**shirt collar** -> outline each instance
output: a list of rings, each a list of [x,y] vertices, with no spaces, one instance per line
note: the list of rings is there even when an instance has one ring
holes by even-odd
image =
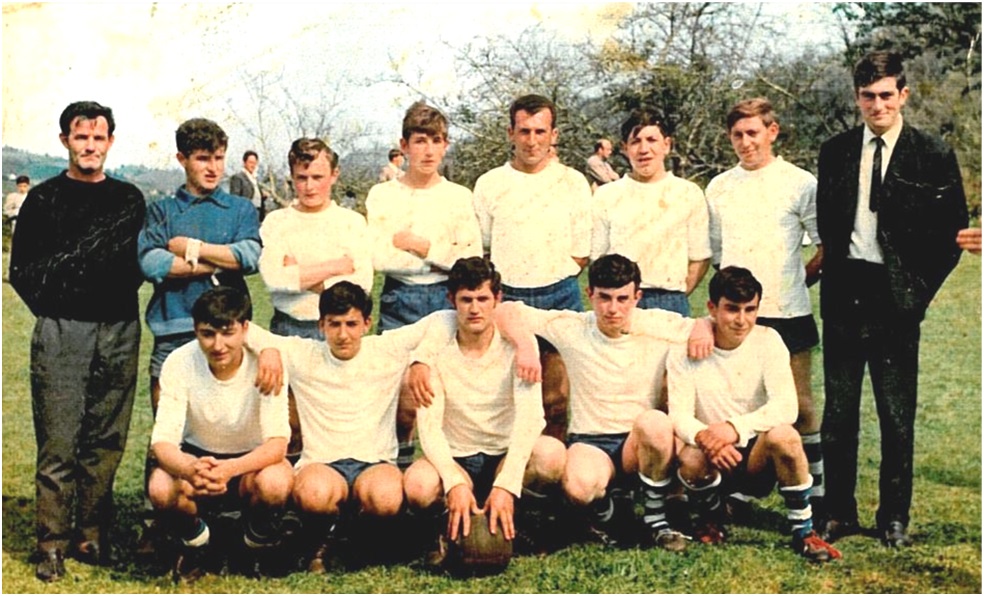
[[[891,128],[881,135],[882,140],[885,142],[885,146],[888,151],[892,151],[899,138],[903,125],[903,118],[900,113],[899,116]],[[863,146],[867,146],[877,135],[865,124],[863,135]]]
[[[181,203],[188,205],[209,201],[221,207],[227,208],[231,206],[229,199],[232,196],[223,192],[221,188],[217,188],[210,194],[202,197],[198,197],[189,193],[184,184],[176,191],[175,198]]]

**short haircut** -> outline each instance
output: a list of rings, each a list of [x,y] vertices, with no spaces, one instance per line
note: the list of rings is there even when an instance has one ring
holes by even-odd
[[[502,288],[501,275],[495,268],[493,263],[487,258],[475,256],[466,258],[459,258],[449,272],[447,283],[448,291],[452,298],[461,290],[476,290],[483,285],[486,281],[490,282],[490,289],[494,295],[498,295]]]
[[[106,119],[108,126],[108,135],[113,136],[115,129],[115,122],[111,108],[102,105],[93,101],[82,101],[69,104],[63,111],[59,119],[60,130],[63,135],[69,135],[71,124],[77,118],[84,120],[94,120],[101,116]]]
[[[319,313],[321,318],[331,315],[344,315],[354,308],[360,311],[364,319],[368,319],[371,315],[373,304],[372,298],[365,291],[362,287],[347,280],[343,280],[334,284],[322,292],[319,301]]]
[[[257,152],[253,150],[247,150],[243,155],[242,160],[245,164],[249,157],[255,157],[259,161],[259,157]]]
[[[326,154],[332,171],[338,168],[338,154],[333,151],[323,140],[316,138],[299,138],[292,143],[288,153],[288,161],[290,173],[292,174],[295,166],[300,163],[310,164],[313,161],[323,152]]]
[[[761,300],[762,292],[762,287],[760,283],[748,269],[735,266],[730,266],[721,269],[713,275],[709,283],[709,296],[711,302],[717,305],[722,297],[736,303],[742,303],[751,302],[757,295]]]
[[[228,148],[228,136],[218,124],[210,120],[202,118],[194,118],[181,123],[176,132],[176,143],[178,152],[189,158],[193,152],[201,150],[210,153]]]
[[[524,111],[531,115],[533,115],[545,109],[550,110],[551,119],[550,124],[551,128],[556,128],[556,122],[557,108],[553,101],[541,95],[529,94],[520,97],[513,101],[509,108],[510,122],[510,127],[514,129],[516,121],[516,114],[520,111]]]
[[[592,263],[589,269],[588,279],[590,288],[620,288],[631,282],[635,282],[635,289],[639,289],[641,285],[641,273],[637,263],[619,254],[610,254],[602,257]]]
[[[653,108],[637,108],[632,111],[623,123],[621,127],[621,138],[624,143],[628,143],[631,138],[636,135],[644,128],[650,126],[657,126],[664,137],[672,137],[674,131],[672,126],[661,112]]]
[[[448,120],[439,110],[421,101],[413,103],[407,110],[402,123],[402,138],[408,141],[413,133],[421,133],[433,137],[439,137],[447,140],[448,132]]]
[[[388,153],[388,159],[391,163],[397,156],[402,156],[402,152],[398,149],[391,149]]]
[[[594,152],[597,152],[598,150],[603,148],[604,144],[604,142],[608,139],[600,139],[595,142],[594,148]]]
[[[252,307],[249,295],[241,290],[227,286],[219,286],[208,289],[195,302],[192,309],[192,317],[195,325],[207,324],[216,329],[221,329],[229,326],[237,322],[243,323],[252,319]]]
[[[856,63],[853,73],[853,79],[855,92],[884,78],[891,77],[896,77],[897,89],[902,90],[906,85],[906,77],[902,58],[899,53],[888,51],[875,51],[867,54]]]
[[[728,113],[726,119],[727,130],[730,131],[735,124],[740,120],[753,117],[759,117],[766,127],[770,126],[773,122],[778,122],[771,103],[767,98],[760,97],[739,101]]]
[[[19,185],[23,183],[30,184],[30,178],[25,175],[21,175],[16,178],[15,184]]]

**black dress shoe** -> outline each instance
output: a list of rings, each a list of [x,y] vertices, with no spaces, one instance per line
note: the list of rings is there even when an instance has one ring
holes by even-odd
[[[901,521],[891,521],[887,527],[883,529],[882,536],[884,545],[895,548],[912,545],[912,541],[907,532],[906,526]]]
[[[40,560],[37,564],[36,569],[36,577],[41,580],[47,582],[51,582],[59,580],[65,575],[64,558],[60,549],[55,549],[38,553]]]
[[[820,536],[825,542],[832,543],[841,538],[852,535],[859,534],[861,530],[857,520],[841,520],[830,518],[824,523]]]

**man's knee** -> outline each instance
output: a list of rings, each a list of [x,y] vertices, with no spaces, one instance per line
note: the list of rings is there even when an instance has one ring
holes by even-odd
[[[148,497],[154,509],[159,510],[166,510],[173,509],[176,505],[180,492],[178,483],[170,474],[159,468],[155,468],[150,476],[147,489]]]
[[[253,483],[253,499],[262,504],[275,507],[281,507],[285,505],[293,490],[293,470],[285,461],[263,469],[256,474]]]
[[[397,467],[390,464],[377,464],[367,469],[356,479],[353,489],[359,503],[360,511],[367,515],[386,517],[397,515],[402,507],[404,491],[403,486],[403,476]]]
[[[666,454],[672,454],[674,439],[674,431],[672,423],[667,414],[658,410],[646,410],[634,420],[632,432],[635,436],[638,443],[642,448]]]
[[[292,493],[292,497],[298,508],[305,512],[319,514],[339,514],[339,504],[346,497],[347,489],[343,479],[339,477],[338,481],[325,481],[324,477],[320,475],[316,478],[312,476],[300,475],[296,479]]]
[[[794,462],[802,459],[805,463],[805,453],[803,449],[801,436],[792,425],[779,425],[761,435],[759,440],[764,442],[765,447],[774,461],[784,460]]]
[[[426,509],[438,502],[442,496],[442,484],[439,476],[431,464],[423,458],[411,465],[404,475],[404,490],[408,506],[415,509]]]
[[[592,448],[576,444],[569,450],[562,480],[562,485],[566,496],[572,503],[583,506],[603,497],[614,472],[614,466],[607,461],[607,456],[598,449],[596,453],[586,454],[578,447]]]
[[[702,486],[706,484],[711,477],[715,475],[715,471],[710,464],[701,449],[688,445],[682,449],[678,455],[678,461],[679,465],[678,472],[681,479],[688,484],[692,486]]]
[[[562,479],[566,462],[566,455],[567,451],[563,443],[555,438],[541,435],[537,439],[528,462],[524,476],[524,485],[533,486],[540,486],[559,483]]]

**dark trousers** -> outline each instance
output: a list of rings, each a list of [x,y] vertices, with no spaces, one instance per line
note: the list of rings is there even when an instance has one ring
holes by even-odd
[[[826,493],[825,506],[830,517],[849,521],[857,518],[856,486],[861,388],[866,364],[869,369],[881,434],[881,459],[877,524],[884,529],[892,520],[908,524],[912,494],[914,430],[917,390],[920,320],[893,313],[888,283],[883,267],[859,262],[850,262],[846,270],[852,281],[848,286],[853,295],[843,302],[841,309],[828,309],[824,319],[823,346],[826,399],[822,427],[822,447],[827,464],[825,470]]]
[[[104,534],[113,522],[112,486],[126,441],[136,387],[140,326],[138,320],[110,323],[85,322],[40,317],[35,325],[31,346],[31,378],[33,417],[37,444],[36,493],[36,529],[39,550],[66,549],[72,539],[105,541]]]

